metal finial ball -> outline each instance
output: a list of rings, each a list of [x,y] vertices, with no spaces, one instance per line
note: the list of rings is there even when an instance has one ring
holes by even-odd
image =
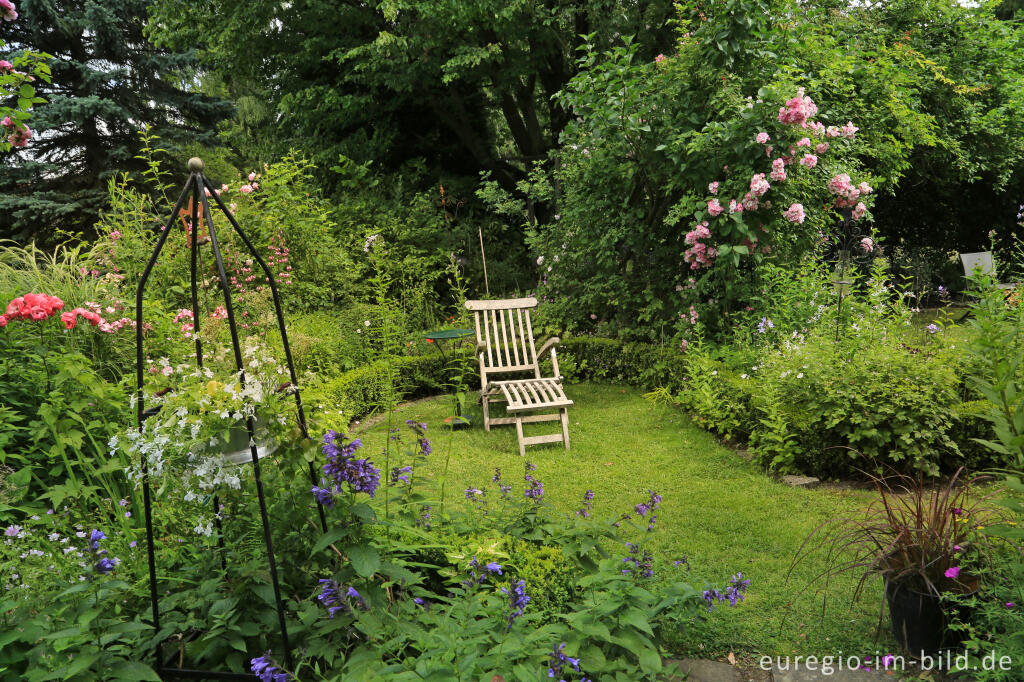
[[[189,171],[193,173],[201,173],[204,169],[204,162],[198,157],[192,157],[188,162],[187,166]]]

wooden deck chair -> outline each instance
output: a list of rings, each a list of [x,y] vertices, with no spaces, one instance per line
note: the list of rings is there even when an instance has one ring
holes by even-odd
[[[466,301],[466,308],[474,312],[477,342],[475,352],[479,362],[481,381],[481,397],[485,429],[489,431],[492,425],[516,424],[520,455],[525,457],[525,445],[562,441],[566,450],[570,448],[567,408],[574,404],[564,394],[555,347],[561,341],[556,337],[549,338],[536,352],[530,315],[538,300],[531,298]],[[561,433],[527,437],[523,434],[523,423],[561,420]],[[542,378],[538,360],[550,349],[554,377]],[[491,401],[505,401],[508,417],[491,418],[490,412]],[[494,379],[496,375],[521,375],[517,378]]]

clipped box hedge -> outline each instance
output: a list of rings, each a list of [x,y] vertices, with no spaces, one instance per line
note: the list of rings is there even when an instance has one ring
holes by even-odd
[[[453,355],[449,353],[446,362],[438,352],[426,355],[397,357],[387,360],[378,360],[335,376],[305,389],[308,401],[329,405],[334,409],[340,409],[348,419],[359,419],[373,412],[383,404],[388,393],[389,375],[393,375],[401,400],[409,400],[452,391],[452,369]],[[479,374],[471,357],[465,365],[470,369],[464,380],[471,390],[479,389]]]
[[[618,382],[649,389],[664,387],[672,391],[680,391],[686,382],[684,355],[675,349],[647,344],[595,337],[577,337],[564,340],[557,348],[560,371],[570,381],[592,380]],[[550,359],[544,359],[543,368]]]

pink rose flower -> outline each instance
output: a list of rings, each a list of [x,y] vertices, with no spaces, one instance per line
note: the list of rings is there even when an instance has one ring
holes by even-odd
[[[863,202],[859,202],[856,206],[852,212],[852,218],[855,220],[859,220],[865,215],[867,210],[866,206]]]
[[[654,62],[658,63],[662,63],[666,61],[667,57],[663,54],[658,54],[655,58]]]
[[[6,21],[14,21],[19,17],[14,4],[8,0],[0,0],[0,16]]]
[[[873,241],[870,237],[865,237],[861,240],[861,244],[864,251],[869,253],[873,251],[874,247]]]
[[[799,163],[804,166],[808,168],[814,168],[816,165],[818,160],[817,156],[810,154],[805,154],[801,159]]]
[[[811,142],[808,137],[804,137],[799,140],[796,145],[798,147],[811,147]]]
[[[714,195],[717,194],[719,186],[719,181],[713,181],[708,185],[708,189],[710,193]]]
[[[764,144],[768,142],[771,138],[767,132],[758,132],[755,137],[755,141],[760,144]]]
[[[769,176],[774,181],[785,181],[787,177],[785,169],[785,161],[781,158],[776,158],[772,163],[772,170]]]
[[[724,208],[719,203],[718,199],[713,199],[707,202],[708,212],[714,217],[719,215],[724,212]]]
[[[240,191],[244,194],[249,194],[253,191],[253,187],[251,185],[245,184],[247,185],[243,185],[240,187]]]
[[[14,147],[26,147],[29,141],[33,136],[33,131],[27,127],[15,130],[8,138],[9,143]]]
[[[798,203],[793,203],[783,214],[784,217],[791,222],[799,224],[803,223],[805,219],[804,207]]]
[[[0,60],[0,72],[10,73],[13,69],[13,64],[6,60]]]
[[[822,154],[827,151],[829,147],[828,143],[823,142],[816,145],[815,150],[818,155]]]

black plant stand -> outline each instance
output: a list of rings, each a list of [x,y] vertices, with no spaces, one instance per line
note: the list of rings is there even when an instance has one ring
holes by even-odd
[[[200,243],[198,211],[202,211],[223,295],[235,362],[243,387],[245,381],[244,366],[230,290],[219,243],[213,223],[206,189],[265,275],[271,291],[297,411],[298,423],[304,438],[308,439],[308,429],[299,391],[278,291],[273,274],[223,202],[212,184],[203,174],[204,164],[200,158],[191,158],[188,163],[189,177],[159,237],[155,248],[141,276],[136,296],[137,426],[141,429],[143,421],[157,411],[144,409],[143,295],[148,278],[188,197],[192,197],[190,222],[192,233],[188,241],[190,252],[190,282],[197,367],[203,367],[202,345],[199,335],[197,260]],[[294,670],[294,663],[288,635],[257,448],[254,440],[255,428],[254,419],[249,417],[246,424],[250,439],[250,448],[268,563],[287,670]],[[155,560],[156,553],[151,496],[146,458],[144,454],[141,463],[147,546],[150,594],[154,632],[160,634],[160,613]],[[251,672],[211,671],[169,666],[161,659],[159,642],[156,647],[156,671],[163,679],[255,679]],[[219,500],[214,499],[214,510],[219,542],[223,543],[218,504]],[[318,504],[321,527],[326,533],[326,519],[323,507]],[[316,474],[313,464],[309,463],[310,480],[316,485]],[[226,560],[222,552],[222,567],[226,568]]]

